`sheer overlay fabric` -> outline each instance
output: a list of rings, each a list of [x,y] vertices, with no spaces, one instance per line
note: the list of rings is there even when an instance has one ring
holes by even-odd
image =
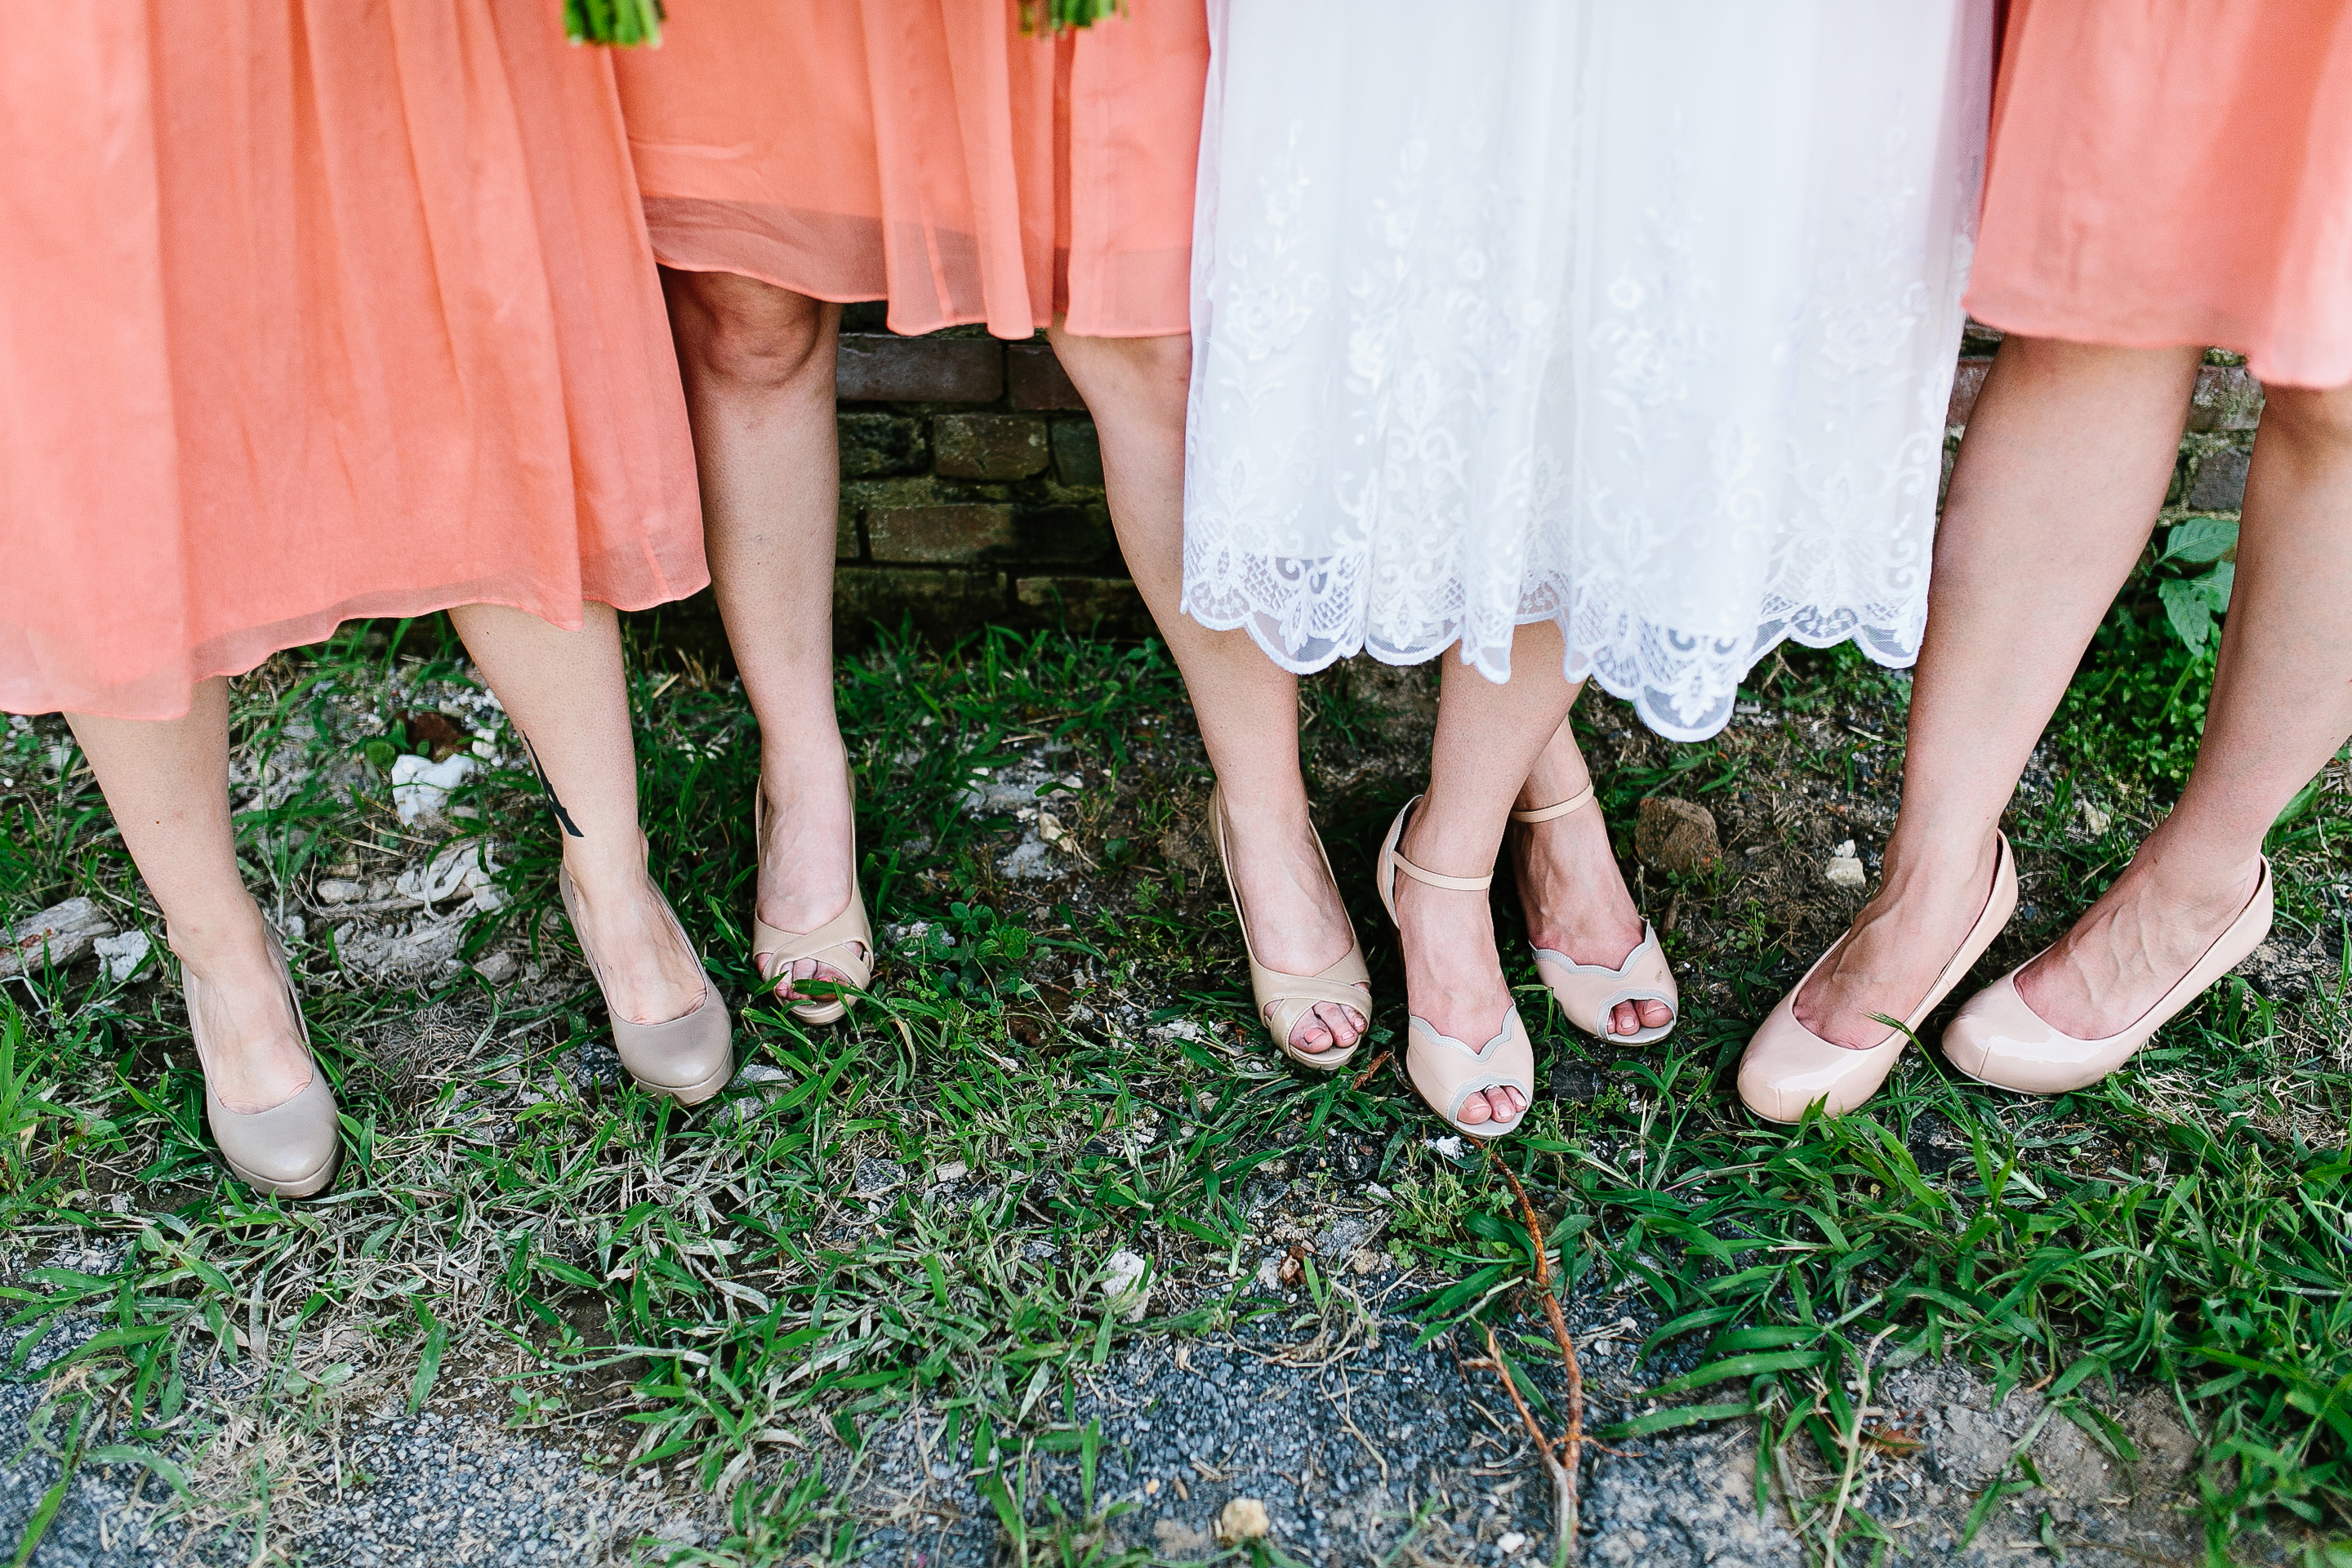
[[[1454,645],[1490,679],[1507,679],[1514,628],[1545,619],[1560,625],[1570,678],[1593,677],[1668,737],[1701,739],[1727,722],[1741,676],[1782,638],[1822,647],[1850,638],[1882,664],[1907,665],[1917,651],[1990,93],[1992,0],[1578,3],[1521,0],[1484,9],[1476,26],[1437,23],[1419,0],[1323,0],[1271,6],[1215,3],[1195,234],[1185,557],[1186,609],[1211,627],[1244,627],[1280,665],[1305,673],[1361,650],[1395,664],[1426,660]]]

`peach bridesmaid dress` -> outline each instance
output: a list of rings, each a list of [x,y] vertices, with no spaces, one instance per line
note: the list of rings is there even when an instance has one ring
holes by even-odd
[[[656,256],[672,268],[740,273],[821,300],[888,300],[891,328],[908,334],[978,321],[1001,337],[1024,338],[1060,314],[1076,335],[1153,336],[1187,331],[1193,184],[1209,54],[1204,0],[1145,0],[1089,29],[1057,37],[1023,33],[1017,0],[768,0],[677,7],[659,50],[625,52],[617,58],[622,102]]]
[[[2271,0],[2219,5],[2209,0],[2147,0],[2090,5],[2074,0],[2012,0],[1996,102],[1981,237],[1966,303],[1979,321],[2029,335],[2126,346],[2208,345],[2241,352],[2263,382],[2322,388],[2352,384],[2352,0]]]
[[[416,615],[466,602],[506,603],[576,627],[583,598],[635,608],[689,594],[706,582],[692,453],[661,297],[633,184],[607,51],[566,45],[556,0],[219,0],[203,5],[51,0],[23,11],[0,58],[0,709],[163,720],[185,713],[193,683],[327,635],[346,617]]]

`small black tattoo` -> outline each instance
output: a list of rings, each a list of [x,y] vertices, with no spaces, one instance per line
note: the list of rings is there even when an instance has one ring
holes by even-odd
[[[585,835],[576,825],[559,797],[537,755],[535,749],[525,733],[522,738],[535,772],[553,811],[565,833],[570,837],[584,838]]]

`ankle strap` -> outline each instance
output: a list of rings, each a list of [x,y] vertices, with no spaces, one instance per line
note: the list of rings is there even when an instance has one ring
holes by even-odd
[[[1569,815],[1593,802],[1595,798],[1595,786],[1590,783],[1582,791],[1565,801],[1532,810],[1515,810],[1510,813],[1510,821],[1525,824],[1538,824]]]
[[[1443,889],[1468,891],[1483,891],[1492,884],[1492,875],[1475,878],[1452,877],[1430,871],[1414,864],[1401,852],[1391,850],[1391,858],[1395,868],[1416,880]]]

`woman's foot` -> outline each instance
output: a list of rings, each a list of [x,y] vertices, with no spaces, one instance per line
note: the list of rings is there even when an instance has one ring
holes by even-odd
[[[1230,871],[1257,961],[1271,969],[1293,975],[1318,975],[1347,956],[1357,942],[1352,924],[1316,841],[1302,802],[1286,813],[1233,811],[1228,801],[1225,815]],[[1363,1036],[1368,1021],[1356,1008],[1325,1001],[1301,1016],[1291,1029],[1290,1045],[1312,1056],[1351,1047]]]
[[[683,1017],[704,1004],[709,984],[698,956],[690,948],[646,872],[642,841],[627,846],[625,852],[598,854],[583,848],[583,840],[566,838],[563,863],[573,887],[575,934],[593,962],[609,1011],[617,1018],[638,1026],[658,1024]]]
[[[1517,824],[1507,838],[1532,946],[1561,952],[1579,964],[1620,967],[1645,939],[1646,929],[1625,886],[1601,812],[1593,806],[1536,824]],[[1625,1037],[1672,1024],[1675,1010],[1661,1001],[1618,1002],[1608,1017],[1610,1034]],[[1518,809],[1533,810],[1572,797],[1589,786],[1581,779],[1565,790],[1549,781],[1522,789]]]
[[[758,919],[782,932],[816,932],[846,910],[857,894],[854,859],[854,816],[846,757],[838,748],[804,758],[771,749],[763,754],[761,784],[766,804],[756,897]],[[804,957],[771,977],[778,999],[788,1002],[827,1001],[798,987],[797,982],[814,980],[839,985],[856,983],[836,966]]]
[[[1890,1030],[1878,1017],[1907,1018],[1934,987],[1982,915],[2000,856],[1999,837],[1989,834],[1981,845],[1951,851],[1930,850],[1906,855],[1897,842],[1888,845],[1881,889],[1860,911],[1847,938],[1824,960],[1794,998],[1796,1020],[1821,1038],[1851,1049],[1869,1049],[1886,1042]]]
[[[215,1097],[234,1115],[255,1115],[288,1102],[308,1085],[315,1071],[303,1025],[289,996],[260,910],[248,899],[243,910],[215,924],[201,924],[184,919],[173,925],[169,942],[184,966],[195,975],[193,1026],[207,1047],[200,1064]]]
[[[2189,972],[2247,908],[2263,879],[2259,858],[2234,874],[2200,878],[2165,872],[2153,840],[2063,937],[2020,970],[2014,982],[2020,997],[2042,1021],[2079,1040],[2100,1040],[2119,1034],[2139,1021]]]
[[[1445,1035],[1478,1048],[1490,1040],[1516,1005],[1502,973],[1486,893],[1437,888],[1408,876],[1399,876],[1394,886],[1394,910],[1404,963],[1409,1013]],[[1464,1125],[1512,1124],[1526,1111],[1527,1099],[1516,1088],[1497,1087],[1467,1096],[1456,1116]],[[1465,875],[1466,868],[1433,863],[1414,847],[1423,825],[1423,813],[1416,810],[1398,845],[1399,853],[1424,868],[1449,875]]]

